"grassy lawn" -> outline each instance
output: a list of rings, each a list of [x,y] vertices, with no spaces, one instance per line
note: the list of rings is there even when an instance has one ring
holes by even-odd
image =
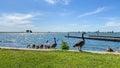
[[[0,49],[0,68],[120,68],[120,55],[116,55],[104,54],[97,54],[82,52],[76,52],[60,51],[30,51],[14,50],[10,50]]]

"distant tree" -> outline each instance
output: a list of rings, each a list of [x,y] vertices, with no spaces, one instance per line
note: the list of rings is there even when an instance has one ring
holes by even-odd
[[[31,33],[32,33],[32,30],[28,31]]]
[[[27,33],[32,33],[32,30],[26,30]]]
[[[29,33],[29,30],[26,30],[27,33]]]

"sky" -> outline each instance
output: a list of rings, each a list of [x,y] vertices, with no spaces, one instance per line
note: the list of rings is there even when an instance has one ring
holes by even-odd
[[[84,31],[96,31],[98,30],[102,32],[103,31],[111,31],[120,32],[120,0],[0,0],[0,31],[25,31],[28,29],[32,30],[34,32],[38,31],[39,32],[49,32],[47,31],[55,32],[59,32]]]

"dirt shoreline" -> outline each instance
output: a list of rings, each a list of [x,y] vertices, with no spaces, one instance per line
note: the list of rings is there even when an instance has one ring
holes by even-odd
[[[57,50],[61,50],[59,49],[38,49],[26,48],[21,48],[9,47],[0,47],[0,49],[4,49],[17,50],[28,50],[41,51],[48,51]],[[84,50],[84,52],[96,53],[101,54],[119,54],[120,56],[120,51],[111,52],[99,51],[90,51]],[[78,50],[69,50],[67,51],[71,51],[80,52]]]

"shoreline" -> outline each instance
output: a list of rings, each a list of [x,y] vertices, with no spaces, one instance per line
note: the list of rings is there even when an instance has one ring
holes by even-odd
[[[26,50],[27,52],[27,50],[40,51],[48,51],[59,50],[61,49],[38,49],[26,48],[22,48],[10,47],[1,47],[0,45],[0,49],[4,49],[13,50]],[[111,54],[120,55],[120,51],[111,52],[101,51],[93,51],[83,50],[83,52],[95,53],[100,54]],[[68,50],[66,51],[76,52],[80,52],[77,50]]]

